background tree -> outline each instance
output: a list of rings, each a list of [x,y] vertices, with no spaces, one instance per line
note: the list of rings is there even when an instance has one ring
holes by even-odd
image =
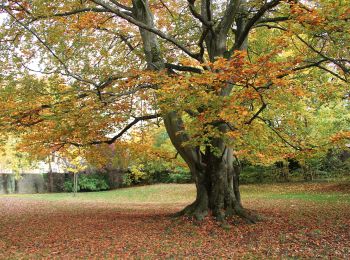
[[[72,145],[81,147],[114,143],[133,126],[146,120],[162,119],[172,143],[189,168],[196,182],[197,194],[196,201],[181,212],[202,219],[211,211],[218,220],[223,221],[225,217],[237,214],[251,222],[256,220],[242,208],[239,192],[237,167],[234,167],[235,159],[241,156],[255,157],[262,161],[286,157],[296,150],[306,152],[314,150],[325,140],[304,141],[303,128],[312,127],[307,119],[316,115],[319,106],[334,98],[347,98],[349,67],[349,22],[350,10],[348,1],[337,2],[318,0],[306,2],[274,0],[266,1],[229,0],[225,1],[196,0],[180,1],[134,0],[130,1],[103,0],[81,1],[3,1],[0,7],[5,16],[1,32],[2,37],[1,114],[4,131],[13,131],[21,135],[24,148],[41,155],[53,150],[65,151]],[[342,129],[343,137],[350,129]]]
[[[33,170],[36,166],[35,162],[32,161],[29,154],[18,151],[16,147],[19,141],[15,137],[10,137],[3,142],[0,146],[0,168],[2,173],[14,173],[16,176],[16,178],[19,178],[21,173],[25,173],[26,170]]]

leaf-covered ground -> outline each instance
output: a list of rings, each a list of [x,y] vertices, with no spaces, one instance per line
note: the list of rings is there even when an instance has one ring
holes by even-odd
[[[71,194],[5,195],[0,195],[0,259],[75,258],[93,259],[128,258],[231,258],[257,259],[286,258],[325,258],[350,259],[350,184],[332,183],[311,183],[303,184],[250,185],[242,186],[244,206],[264,216],[263,221],[253,225],[244,224],[240,219],[234,219],[230,229],[220,227],[211,220],[199,225],[186,219],[175,219],[168,217],[194,199],[194,185],[157,185],[123,189],[107,192],[78,194],[74,199]]]

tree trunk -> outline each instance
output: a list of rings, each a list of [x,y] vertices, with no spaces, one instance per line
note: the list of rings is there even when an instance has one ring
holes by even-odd
[[[49,157],[48,166],[49,164],[49,170],[47,174],[48,180],[47,185],[48,183],[48,192],[52,193],[53,191],[54,193],[54,178],[52,168],[51,161],[51,157]]]
[[[213,217],[220,222],[224,222],[229,217],[237,215],[243,218],[250,223],[254,223],[257,221],[257,217],[249,214],[241,205],[241,201],[238,176],[237,167],[233,166],[232,151],[230,148],[226,148],[223,155],[219,156],[212,152],[207,148],[205,155],[203,158],[203,164],[206,166],[201,170],[197,170],[192,173],[195,177],[196,188],[197,192],[195,201],[180,212],[178,215],[186,215],[195,217],[198,220],[202,220],[211,212]]]
[[[3,183],[3,189],[5,194],[8,194],[9,192],[8,187],[8,183],[9,175],[7,174],[4,174],[0,175],[1,177],[2,175]]]
[[[181,116],[181,111],[179,114],[175,111],[168,111],[163,114],[164,124],[171,141],[174,146],[180,155],[188,165],[195,180],[197,192],[196,199],[192,204],[188,206],[177,215],[185,214],[202,220],[210,211],[216,219],[223,222],[227,216],[238,215],[250,222],[255,222],[256,218],[250,216],[241,206],[238,175],[239,177],[238,167],[234,167],[233,160],[233,153],[231,148],[226,147],[222,139],[214,139],[206,148],[204,155],[199,147],[188,147],[183,144],[190,140],[185,132],[184,123]],[[158,41],[157,36],[148,30],[139,27],[143,44],[145,57],[148,69],[153,70],[161,70],[165,68],[165,65]],[[216,57],[223,57],[227,48],[226,43],[228,32],[231,26],[232,21],[225,19],[221,24],[216,33],[213,31],[209,32],[205,40],[209,56],[211,61],[215,61]],[[132,0],[133,6],[132,12],[135,19],[140,21],[149,27],[154,28],[153,16],[150,9],[148,0]],[[209,20],[209,14],[205,13],[210,2],[202,1],[202,15]],[[227,84],[220,95],[225,96],[229,95],[233,85]],[[223,132],[227,131],[227,126],[222,125],[218,127]],[[231,19],[235,12],[227,14]],[[220,155],[216,152],[212,151],[212,147],[219,151]]]

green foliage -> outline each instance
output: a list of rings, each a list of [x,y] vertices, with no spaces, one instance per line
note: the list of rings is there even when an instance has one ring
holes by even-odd
[[[107,190],[109,187],[108,183],[106,181],[102,176],[100,178],[100,175],[91,175],[93,176],[87,175],[81,175],[78,184],[80,186],[80,190],[85,191],[94,191]]]
[[[69,192],[73,192],[74,188],[74,185],[72,180],[66,180],[64,183],[64,191]],[[78,188],[77,188],[79,192],[80,188],[78,184]]]
[[[143,164],[138,164],[140,165],[135,165],[131,166],[128,173],[123,176],[123,184],[127,186],[129,186],[133,184],[137,184],[141,183],[145,180],[147,179],[147,174],[142,170],[143,166]]]
[[[155,161],[150,161],[144,164],[140,164],[131,166],[128,173],[123,176],[123,184],[127,186],[135,185],[140,184],[168,183],[188,183],[192,181],[191,175],[187,168],[179,166],[172,166],[169,162],[162,160],[153,160]]]
[[[148,179],[149,183],[188,183],[192,181],[191,175],[188,169],[185,167],[177,165],[171,165],[173,164],[162,160],[158,161],[151,162],[145,165],[144,169],[148,174]]]
[[[178,166],[179,167],[175,167],[174,172],[170,173],[169,176],[169,183],[189,183],[192,181],[192,177],[190,172],[189,172],[187,168],[182,167]]]
[[[260,166],[248,166],[244,168],[240,174],[240,183],[244,184],[253,183],[259,183],[263,182],[265,176],[267,172],[268,171],[264,171],[264,167]]]
[[[94,174],[90,175],[86,174],[79,174],[78,177],[78,185],[77,190],[80,191],[98,191],[107,190],[109,189],[109,185],[103,175],[99,174]],[[65,181],[64,186],[64,190],[68,192],[72,192],[73,190],[73,179],[69,179]]]
[[[130,164],[128,173],[123,176],[123,184],[127,186],[142,184],[167,183],[188,183],[192,181],[191,174],[180,156],[173,156],[177,153],[172,145],[168,135],[164,128],[158,128],[153,130],[154,131],[150,143],[150,150],[145,154],[129,161]]]
[[[349,175],[350,173],[350,150],[333,149],[328,151],[327,155],[324,157],[320,163],[320,167],[319,168],[324,171],[331,172],[332,172],[337,175]]]
[[[171,173],[168,175],[168,179],[167,183],[187,183],[191,182],[192,179],[191,176],[189,172],[184,172],[186,173]]]
[[[329,149],[325,155],[321,154],[308,158],[299,161],[296,159],[285,161],[283,166],[281,161],[270,166],[265,166],[249,164],[244,167],[243,168],[240,175],[240,183],[244,184],[251,183],[263,183],[285,181],[302,181],[332,179],[342,178],[349,179],[350,175],[350,150],[338,149]]]

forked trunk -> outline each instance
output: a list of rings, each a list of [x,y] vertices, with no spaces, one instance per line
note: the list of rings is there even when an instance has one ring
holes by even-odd
[[[213,139],[211,145],[207,147],[204,156],[199,147],[185,147],[184,144],[189,141],[189,136],[185,133],[185,129],[181,114],[175,111],[167,111],[163,116],[165,127],[173,145],[189,167],[195,180],[197,189],[196,201],[184,209],[181,214],[191,215],[201,220],[210,212],[220,221],[224,221],[226,217],[236,214],[246,219],[250,222],[254,222],[254,218],[250,217],[242,208],[240,200],[239,184],[237,168],[234,167],[232,149],[225,146],[224,141],[220,139]],[[237,2],[233,1],[230,5],[231,11],[227,13],[227,17],[220,24],[215,32],[212,30],[206,34],[205,40],[210,61],[214,62],[217,57],[223,57],[226,49],[226,43],[229,31],[239,4],[234,4]],[[143,44],[145,56],[149,70],[161,70],[165,68],[165,65],[159,43],[156,35],[150,31],[140,27],[140,32]],[[135,19],[154,29],[154,18],[150,8],[148,0],[132,0],[133,6],[132,12]],[[207,13],[210,2],[203,0],[201,9],[203,17],[209,20],[211,15]],[[232,88],[232,84],[228,84],[219,95],[228,96]],[[219,156],[209,148],[214,147],[222,154]],[[225,125],[220,125],[220,131],[224,133],[227,130]]]

